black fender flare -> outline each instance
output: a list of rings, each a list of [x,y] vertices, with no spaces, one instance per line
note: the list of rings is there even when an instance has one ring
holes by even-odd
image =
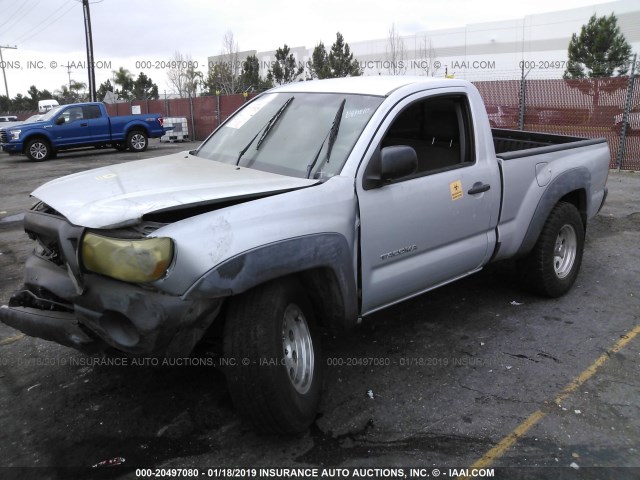
[[[591,192],[591,175],[589,171],[586,167],[577,167],[563,173],[554,179],[548,186],[539,201],[528,228],[522,243],[518,251],[518,255],[525,255],[531,251],[535,245],[549,215],[554,207],[562,198],[571,193],[582,190],[586,193],[584,208],[579,205],[577,207],[582,218],[586,230],[586,213],[588,210],[587,202],[589,201]]]
[[[279,241],[255,248],[234,256],[208,271],[188,289],[182,297],[186,299],[227,297],[242,293],[263,283],[290,275],[301,274],[317,269],[331,270],[336,284],[335,294],[325,302],[332,302],[332,307],[340,310],[332,314],[333,319],[328,319],[331,324],[339,329],[352,327],[357,320],[359,308],[352,251],[346,238],[339,233],[319,233]]]

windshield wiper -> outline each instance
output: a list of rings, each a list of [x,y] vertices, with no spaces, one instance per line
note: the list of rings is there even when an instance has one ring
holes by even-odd
[[[293,95],[282,105],[262,128],[260,128],[256,134],[250,141],[240,152],[236,162],[236,166],[238,166],[242,157],[250,147],[256,139],[260,133],[264,130],[264,132],[257,143],[256,150],[258,150],[260,146],[265,139],[268,134],[273,128],[284,111],[294,99]]]
[[[346,99],[343,99],[334,118],[331,128],[323,140],[311,164],[308,165],[307,170],[307,178],[310,178],[311,173],[318,160],[327,138],[329,139],[326,155],[324,161],[328,163],[329,161],[333,146],[337,137],[346,101]]]
[[[264,132],[258,141],[256,147],[257,151],[267,136],[276,124],[283,113],[286,109],[291,103],[294,99],[294,97],[290,97],[274,115],[270,120],[265,128]]]

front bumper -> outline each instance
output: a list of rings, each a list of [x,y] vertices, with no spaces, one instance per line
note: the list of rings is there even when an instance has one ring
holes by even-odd
[[[85,286],[84,292],[78,296],[73,282],[65,270],[57,268],[45,259],[32,255],[26,263],[24,288],[13,295],[8,306],[0,307],[0,321],[28,335],[46,339],[88,353],[106,352],[113,349],[130,354],[168,357],[188,355],[215,318],[221,305],[222,300],[196,300],[186,301],[176,297],[146,290],[140,287],[94,275],[84,277]],[[60,297],[55,293],[63,293],[66,297]]]
[[[93,353],[101,350],[101,345],[97,342],[84,330],[80,327],[72,313],[52,311],[44,311],[36,308],[0,306],[0,319],[6,324],[21,331],[30,336],[38,337],[58,343],[88,353]]]
[[[22,144],[8,143],[0,143],[0,147],[4,152],[13,153],[18,153],[22,151]]]
[[[35,253],[29,256],[25,264],[24,287],[12,296],[8,306],[0,307],[0,321],[29,335],[53,341],[89,353],[102,352],[114,349],[128,354],[170,357],[188,355],[218,314],[223,299],[205,299],[187,300],[144,287],[81,271],[75,252],[84,229],[70,225],[64,218],[38,212],[28,212],[25,216],[25,228],[29,233],[56,242],[59,255],[56,263]]]

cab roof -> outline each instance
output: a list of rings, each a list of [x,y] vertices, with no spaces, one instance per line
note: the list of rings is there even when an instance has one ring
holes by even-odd
[[[426,89],[469,85],[466,81],[462,80],[421,76],[381,76],[364,76],[294,82],[270,90],[273,92],[291,92],[360,94],[382,96],[388,96],[397,89],[407,86],[417,87],[422,83]]]

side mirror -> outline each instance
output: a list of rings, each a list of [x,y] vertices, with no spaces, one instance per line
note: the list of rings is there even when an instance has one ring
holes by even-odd
[[[390,146],[380,149],[379,147],[373,154],[365,170],[363,178],[363,189],[368,190],[381,187],[387,183],[409,176],[416,172],[418,166],[417,155],[414,149],[409,146]]]
[[[409,146],[390,146],[381,149],[381,177],[382,181],[387,182],[399,179],[410,175],[416,172],[418,165],[417,155],[415,149]]]
[[[65,123],[65,119],[64,116],[60,116],[55,120],[55,124],[57,125],[61,125]]]

